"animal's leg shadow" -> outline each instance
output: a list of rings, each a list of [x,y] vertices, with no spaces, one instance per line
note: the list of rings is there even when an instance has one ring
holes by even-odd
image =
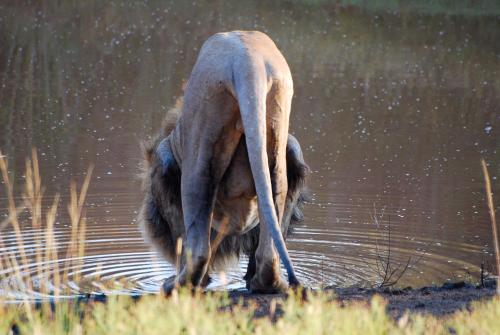
[[[247,271],[243,278],[246,282],[246,288],[250,290],[250,286],[251,280],[252,279],[256,272],[256,266],[255,251],[254,251],[249,255],[249,259],[247,267]]]

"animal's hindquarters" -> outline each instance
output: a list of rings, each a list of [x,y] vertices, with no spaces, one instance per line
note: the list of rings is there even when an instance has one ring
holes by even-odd
[[[159,156],[161,152],[165,153],[169,148],[167,138],[160,138],[145,149],[151,154],[150,167],[143,175],[146,195],[139,214],[138,220],[142,229],[144,237],[172,264],[176,264],[177,258],[175,247],[177,238],[184,238],[184,229],[180,199],[180,186],[181,172],[176,162],[165,166]],[[290,230],[289,226],[303,219],[301,208],[305,193],[305,182],[309,169],[304,161],[299,143],[293,136],[289,134],[286,153],[288,189],[284,214],[281,229],[285,239]],[[260,229],[258,225],[244,234],[232,234],[222,237],[214,254],[210,269],[222,270],[235,261],[243,254],[253,258],[257,247]],[[246,147],[242,146],[242,151],[237,154],[242,160],[246,155]],[[212,229],[211,234],[212,243],[218,236],[219,232]],[[255,270],[249,265],[247,277],[253,277]],[[160,145],[167,145],[161,150],[157,150]],[[236,172],[232,178],[237,178]],[[241,141],[244,142],[244,136]]]

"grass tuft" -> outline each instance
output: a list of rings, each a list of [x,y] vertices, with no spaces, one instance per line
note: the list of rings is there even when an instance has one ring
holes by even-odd
[[[14,325],[20,334],[91,334],[95,335],[106,334],[245,334],[388,334],[495,334],[500,326],[500,301],[497,297],[491,301],[473,304],[470,311],[464,310],[442,319],[427,315],[415,314],[406,314],[396,321],[386,313],[387,304],[381,297],[375,296],[369,304],[364,303],[349,303],[344,305],[332,300],[332,296],[324,293],[310,296],[307,302],[291,292],[287,300],[278,299],[276,303],[282,311],[282,316],[276,319],[269,317],[255,318],[256,305],[245,306],[241,303],[232,306],[225,293],[194,294],[186,290],[181,290],[177,299],[166,299],[159,295],[142,297],[139,301],[126,296],[111,296],[106,303],[82,304],[65,301],[58,303],[54,311],[35,310],[29,318],[25,312],[12,305],[0,305],[0,333],[7,335]]]
[[[68,210],[71,226],[71,235],[63,262],[59,256],[61,250],[54,231],[59,206],[60,194],[55,194],[44,218],[42,214],[42,203],[44,191],[40,175],[38,159],[36,151],[32,150],[31,158],[26,160],[25,180],[24,191],[21,198],[20,204],[16,204],[12,180],[10,175],[6,158],[0,153],[0,170],[6,191],[8,204],[8,217],[0,224],[0,248],[5,251],[0,254],[0,292],[4,296],[9,296],[16,300],[25,299],[25,307],[29,309],[30,301],[35,297],[30,297],[25,294],[20,298],[21,292],[37,292],[40,297],[57,296],[70,293],[68,282],[68,271],[73,271],[78,274],[85,251],[85,231],[84,202],[88,189],[93,168],[89,168],[79,193],[75,182],[71,182]],[[34,233],[34,245],[30,245],[29,256],[23,238],[23,227],[29,227],[30,223]],[[15,236],[15,246],[7,247],[2,234],[4,228],[10,225]],[[21,222],[18,217],[27,211],[27,222]],[[36,273],[34,277],[29,270],[36,267]],[[77,276],[71,280],[77,282],[81,279]]]

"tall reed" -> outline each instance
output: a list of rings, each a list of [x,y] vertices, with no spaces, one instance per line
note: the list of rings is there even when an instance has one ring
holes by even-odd
[[[61,246],[54,231],[60,199],[59,193],[54,195],[51,206],[45,211],[45,218],[42,203],[44,192],[41,180],[38,157],[36,152],[33,148],[30,158],[26,160],[25,183],[20,203],[16,204],[14,194],[14,185],[9,172],[7,158],[0,153],[0,168],[8,202],[8,217],[0,223],[0,249],[5,251],[0,254],[0,281],[3,294],[13,296],[17,299],[23,298],[26,308],[31,309],[30,300],[34,297],[27,294],[37,292],[42,298],[48,295],[55,296],[62,294],[69,293],[69,271],[73,271],[77,274],[71,279],[78,283],[80,270],[85,251],[85,240],[86,226],[84,206],[93,169],[93,165],[89,167],[79,193],[75,181],[71,182],[68,209],[71,227],[70,239],[66,251]],[[24,242],[23,228],[26,229],[30,223],[34,234],[34,242],[29,251],[29,256]],[[3,237],[3,231],[10,225],[15,237],[15,245],[8,245]],[[21,221],[19,217],[27,212],[29,219]],[[29,269],[36,268],[34,276]],[[61,260],[59,254],[65,254],[65,258]]]
[[[491,188],[491,184],[489,175],[486,163],[484,159],[482,159],[481,162],[485,182],[485,186],[490,217],[491,221],[492,229],[493,240],[494,244],[496,265],[497,271],[497,294],[500,295],[500,253],[498,241],[498,237],[496,223],[495,210],[493,200],[493,194]]]

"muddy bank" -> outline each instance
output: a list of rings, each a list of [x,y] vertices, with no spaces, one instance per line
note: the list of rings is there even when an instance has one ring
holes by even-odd
[[[357,287],[340,288],[328,287],[322,290],[313,290],[307,291],[307,296],[315,294],[332,293],[332,301],[338,302],[341,306],[353,303],[369,304],[372,298],[376,295],[383,297],[387,302],[387,313],[396,319],[400,318],[405,312],[426,314],[441,317],[448,315],[461,310],[470,310],[473,303],[492,299],[495,295],[496,289],[496,280],[486,280],[483,286],[479,286],[464,282],[446,283],[441,286],[429,286],[417,288],[390,289],[392,288],[381,289]],[[287,294],[255,294],[245,290],[228,291],[230,304],[225,306],[222,310],[231,309],[243,299],[244,306],[255,306],[255,317],[271,317],[275,320],[284,314],[280,304],[287,298]],[[75,299],[79,303],[106,303],[109,297],[104,294],[86,294]],[[133,300],[137,301],[146,295],[130,295]],[[51,300],[51,304],[54,309],[57,302]]]
[[[466,309],[470,310],[472,303],[479,301],[485,301],[493,298],[496,290],[496,284],[493,280],[485,283],[484,287],[478,286],[463,282],[451,283],[446,283],[441,286],[434,286],[418,288],[392,289],[370,289],[358,287],[340,288],[329,287],[324,289],[325,292],[335,293],[333,300],[345,304],[352,302],[369,303],[374,294],[381,296],[388,302],[387,309],[388,314],[397,319],[407,311],[414,313],[432,314],[437,317],[442,317],[460,310]],[[243,298],[245,304],[257,303],[256,317],[271,316],[279,317],[282,313],[279,302],[286,299],[286,295],[254,294],[242,291],[234,291],[229,294],[234,304]]]

